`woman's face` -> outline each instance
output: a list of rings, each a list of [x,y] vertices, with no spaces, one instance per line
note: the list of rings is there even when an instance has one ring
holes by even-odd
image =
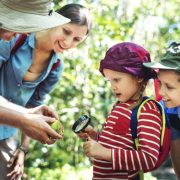
[[[50,36],[51,44],[53,49],[56,53],[60,52],[61,53],[66,50],[70,50],[68,49],[74,48],[79,44],[86,38],[87,34],[87,26],[83,25],[71,24],[73,23],[69,23],[62,26],[59,26],[55,28],[49,30],[50,32]]]
[[[179,75],[172,70],[160,70],[158,74],[159,84],[159,92],[162,97],[163,100],[166,106],[166,107],[170,108],[180,106],[180,75]]]

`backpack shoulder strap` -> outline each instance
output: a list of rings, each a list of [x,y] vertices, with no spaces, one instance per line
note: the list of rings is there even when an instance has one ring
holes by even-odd
[[[160,103],[153,99],[149,98],[147,100],[143,102],[143,105],[148,101],[150,100],[154,102],[158,108],[159,112],[160,111],[162,118],[162,124],[161,135],[161,139],[160,144],[162,147],[164,138],[166,125],[167,124],[165,112],[163,107]],[[138,111],[138,114],[137,115],[139,120],[140,113],[142,106],[141,106]]]
[[[137,136],[137,124],[139,116],[138,114],[140,114],[140,111],[142,107],[144,104],[145,103],[149,100],[149,98],[145,96],[142,100],[141,103],[138,104],[132,111],[131,119],[130,121],[130,125],[132,137],[134,144],[135,149],[138,149],[139,143]],[[144,175],[143,170],[140,170],[139,173],[139,178],[140,180],[144,180]]]
[[[136,149],[138,149],[138,144],[139,146],[138,142],[137,133],[137,124],[140,114],[142,108],[146,102],[151,100],[152,101],[155,103],[159,110],[162,116],[162,128],[161,132],[162,130],[161,137],[161,147],[163,144],[164,136],[165,132],[166,122],[166,118],[165,114],[164,109],[160,103],[148,97],[144,97],[141,103],[132,110],[132,112],[130,126],[132,134],[132,136]]]
[[[158,108],[161,114],[162,118],[162,123],[161,138],[160,144],[162,147],[164,138],[165,133],[165,129],[167,125],[168,127],[167,121],[165,120],[167,120],[165,112],[163,106],[158,102],[152,99],[149,100],[153,100],[156,105]]]
[[[54,70],[60,65],[61,61],[59,58],[56,63],[53,64],[52,69],[53,70]]]
[[[27,37],[27,35],[25,34],[21,34],[17,40],[14,46],[11,51],[11,56],[13,53],[14,55],[16,51],[22,46],[25,41]]]
[[[130,124],[131,132],[133,141],[134,141],[135,148],[138,149],[138,145],[139,145],[137,137],[137,124],[139,116],[141,109],[145,102],[146,102],[150,99],[149,98],[145,96],[142,100],[141,103],[138,104],[132,111],[131,119]]]

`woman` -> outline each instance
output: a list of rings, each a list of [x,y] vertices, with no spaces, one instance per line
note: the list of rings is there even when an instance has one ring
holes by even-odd
[[[30,34],[30,36],[26,37],[24,44],[22,45],[13,53],[12,50],[18,39],[18,37],[9,42],[0,42],[1,49],[0,50],[0,92],[2,96],[20,105],[28,107],[34,107],[42,104],[45,96],[47,94],[51,91],[60,78],[63,68],[63,60],[59,58],[57,53],[61,53],[69,49],[74,48],[84,40],[85,40],[91,28],[91,21],[89,13],[83,6],[76,4],[70,4],[63,7],[56,12],[72,20],[67,24],[43,31]],[[21,177],[23,173],[24,152],[18,149],[15,152],[13,157],[10,161],[9,166],[12,168],[7,169],[5,165],[1,172],[4,172],[4,178],[7,174],[12,179],[17,179]],[[0,126],[0,133],[3,133],[1,140],[9,140],[14,137],[18,130],[8,127]],[[21,146],[27,151],[28,145],[27,138],[23,138]],[[16,149],[17,145],[13,148]],[[10,151],[7,148],[6,151]],[[3,163],[7,164],[7,162]]]
[[[33,0],[29,1],[25,0],[0,0],[0,39],[7,41],[9,41],[14,38],[16,34],[23,33],[28,33],[42,30],[51,28],[62,25],[69,22],[70,20],[55,12],[50,15],[49,14],[51,7],[51,0]],[[46,143],[51,144],[54,142],[52,139],[61,138],[55,131],[51,129],[48,123],[54,122],[53,120],[57,119],[56,112],[49,107],[44,105],[37,108],[31,109],[27,109],[12,103],[8,101],[0,95],[0,124],[4,124],[15,127],[21,129],[25,133],[32,138],[44,143],[48,136],[52,138]]]

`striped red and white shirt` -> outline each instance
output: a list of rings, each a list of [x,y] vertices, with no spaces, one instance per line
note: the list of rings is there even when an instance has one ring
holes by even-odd
[[[112,155],[112,160],[111,162],[100,159],[94,159],[93,174],[93,179],[119,179],[123,180],[128,179],[132,179],[138,175],[140,170],[146,170],[150,169],[155,166],[158,159],[159,152],[160,146],[160,139],[162,120],[161,115],[157,107],[153,101],[149,101],[142,107],[138,121],[137,134],[139,142],[138,150],[135,150],[134,145],[131,134],[130,123],[132,111],[127,108],[135,102],[120,103],[116,104],[111,112],[107,118],[103,128],[102,132],[99,133],[98,142],[107,148],[111,149]]]

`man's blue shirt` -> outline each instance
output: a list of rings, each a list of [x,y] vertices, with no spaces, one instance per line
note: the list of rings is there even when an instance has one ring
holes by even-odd
[[[61,58],[60,64],[56,69],[52,69],[53,64],[57,62],[58,58],[57,54],[53,53],[50,60],[48,66],[35,81],[31,82],[23,82],[23,78],[32,63],[34,52],[35,40],[35,36],[33,32],[31,35],[27,37],[24,44],[18,49],[17,49],[16,53],[11,55],[11,51],[17,41],[18,37],[15,38],[9,42],[6,42],[0,39],[0,95],[12,102],[22,106],[37,106],[42,104],[46,94],[48,94],[53,88],[60,78],[63,70],[63,62]],[[0,140],[8,138],[12,136],[16,133],[18,129],[7,126],[0,126]]]

